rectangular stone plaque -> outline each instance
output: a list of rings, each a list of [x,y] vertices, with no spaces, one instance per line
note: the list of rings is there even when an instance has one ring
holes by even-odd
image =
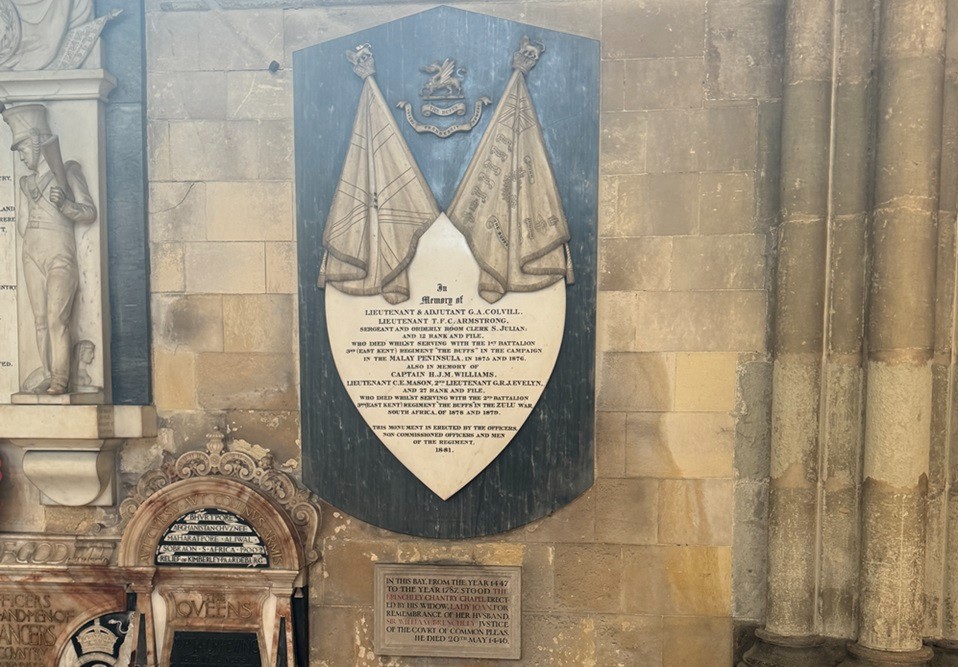
[[[521,567],[501,567],[380,564],[375,566],[375,610],[374,641],[375,651],[381,655],[454,657],[469,657],[495,659],[519,659],[521,655]]]
[[[177,631],[174,637],[170,667],[260,667],[262,662],[256,633],[238,632],[213,632]]]

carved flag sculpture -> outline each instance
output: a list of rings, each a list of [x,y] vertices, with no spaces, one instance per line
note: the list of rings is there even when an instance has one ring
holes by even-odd
[[[406,270],[415,253],[419,239],[440,214],[435,200],[406,144],[374,78],[375,65],[370,46],[364,43],[347,54],[355,73],[365,79],[342,172],[329,214],[323,238],[325,253],[319,279],[320,288],[328,283],[344,293],[363,296],[380,294],[393,305],[409,298],[409,284]]]
[[[568,246],[570,234],[542,135],[540,125],[524,77],[535,65],[544,49],[543,45],[524,37],[513,59],[513,73],[448,212],[448,216],[465,237],[482,270],[478,291],[487,302],[494,303],[509,291],[526,292],[540,290],[565,277],[568,284],[575,282]]]

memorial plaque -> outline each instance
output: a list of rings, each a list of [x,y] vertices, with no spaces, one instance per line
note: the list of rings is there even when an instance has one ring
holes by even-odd
[[[222,509],[209,508],[186,513],[173,523],[159,541],[156,552],[156,565],[245,568],[269,568],[268,554],[262,539],[246,521],[234,513]]]
[[[382,564],[375,566],[375,616],[374,639],[375,653],[382,655],[454,657],[497,659],[520,659],[521,652],[521,567],[442,566]]]
[[[459,538],[505,531],[550,513],[584,492],[593,481],[595,287],[598,132],[598,43],[587,39],[444,6],[296,52],[294,66],[304,481],[329,502],[359,518],[391,530],[432,537]]]
[[[230,632],[175,631],[170,662],[170,667],[262,667],[262,661],[256,633]]]

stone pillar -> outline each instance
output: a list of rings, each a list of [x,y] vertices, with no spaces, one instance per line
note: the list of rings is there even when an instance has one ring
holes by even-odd
[[[948,6],[942,128],[942,149],[938,214],[938,252],[936,330],[933,368],[933,401],[931,453],[926,544],[928,551],[926,559],[926,635],[939,637],[934,642],[935,657],[932,664],[938,667],[958,667],[958,552],[953,547],[958,531],[958,481],[956,416],[953,406],[958,386],[955,340],[958,313],[956,297],[956,217],[958,213],[958,0],[948,0]]]
[[[945,0],[886,0],[881,3],[880,72],[870,298],[862,506],[862,554],[858,642],[850,647],[846,665],[928,665],[932,652],[922,645],[926,502],[929,461],[937,231],[936,227],[941,139]]]
[[[870,212],[873,168],[876,83],[874,78],[876,13],[873,0],[843,0],[836,6],[837,40],[835,71],[832,168],[828,252],[827,320],[823,377],[821,517],[821,540],[819,589],[820,633],[829,637],[854,638],[857,630],[860,518],[859,492],[863,433],[863,348],[866,283],[866,230]]]
[[[769,512],[767,620],[765,629],[757,632],[760,641],[743,657],[745,666],[822,665],[817,628],[818,505],[821,377],[823,342],[831,124],[833,3],[790,1],[787,10],[781,177],[782,207],[778,235],[778,259],[774,325],[771,466]]]

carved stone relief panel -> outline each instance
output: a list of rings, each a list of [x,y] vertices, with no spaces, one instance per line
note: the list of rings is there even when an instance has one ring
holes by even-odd
[[[58,664],[60,655],[76,632],[92,617],[125,609],[126,596],[123,584],[111,585],[71,582],[69,577],[63,577],[53,574],[40,581],[35,580],[41,577],[35,574],[22,581],[0,581],[0,665],[17,665],[23,667],[48,667]]]

